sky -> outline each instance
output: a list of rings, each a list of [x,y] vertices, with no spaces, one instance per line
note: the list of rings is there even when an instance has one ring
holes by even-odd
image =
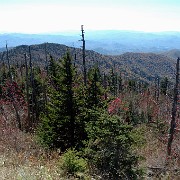
[[[127,30],[151,32],[172,31],[180,31],[180,0],[0,0],[0,20],[1,24],[0,29],[0,33],[7,33],[11,32],[16,33],[56,33],[66,31],[80,31],[81,25],[84,25],[84,30]]]

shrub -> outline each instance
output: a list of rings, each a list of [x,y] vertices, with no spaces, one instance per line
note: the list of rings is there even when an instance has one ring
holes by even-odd
[[[87,163],[86,159],[85,159],[81,157],[79,152],[74,149],[69,149],[62,155],[61,160],[61,165],[60,165],[62,169],[63,169],[66,174],[69,174],[73,176],[81,176],[81,178],[81,179],[85,179],[83,178],[82,177],[85,177],[85,174],[88,172]]]

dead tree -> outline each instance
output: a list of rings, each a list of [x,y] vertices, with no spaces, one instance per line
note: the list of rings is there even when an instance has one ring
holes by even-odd
[[[74,67],[76,67],[77,56],[75,52],[74,57]]]
[[[45,65],[46,67],[45,68],[47,72],[47,76],[48,74],[48,64],[47,51],[47,43],[45,43],[45,58],[46,62]]]
[[[9,76],[12,82],[12,77],[10,63],[9,56],[9,52],[7,44],[7,41],[6,44],[6,56],[8,64]]]
[[[82,34],[81,37],[82,35],[82,40],[81,40],[83,43],[82,49],[83,57],[83,67],[84,81],[85,87],[87,85],[87,81],[86,72],[86,67],[85,54],[85,45],[84,32],[83,25],[81,25],[81,30]]]
[[[177,105],[178,101],[178,95],[179,79],[179,62],[180,58],[177,59],[176,70],[176,83],[174,89],[174,96],[173,101],[172,112],[172,116],[170,130],[169,135],[167,149],[167,153],[169,157],[171,154],[173,140],[175,132],[176,122]]]
[[[25,66],[26,80],[26,96],[27,100],[28,112],[28,118],[27,116],[28,121],[29,125],[28,123],[29,127],[28,128],[32,127],[31,126],[30,114],[30,110],[29,95],[29,87],[28,72],[28,65],[27,60],[26,56],[27,58],[26,54],[24,54]]]
[[[157,77],[157,92],[156,97],[157,103],[159,101],[160,87],[160,79],[161,78]]]
[[[21,121],[17,105],[16,105],[13,93],[11,93],[10,96],[12,100],[12,104],[15,111],[16,117],[17,122],[18,126],[19,129],[22,130]],[[13,79],[11,71],[10,62],[9,57],[9,53],[7,43],[6,41],[6,56],[8,63],[9,76],[10,76],[11,83],[13,83]]]
[[[5,53],[3,52],[1,57],[2,67],[2,71],[1,82],[3,82],[5,74],[5,68],[4,57]]]
[[[76,63],[77,57],[76,50],[74,46],[74,43],[73,46],[74,47],[73,50],[74,62],[74,67],[76,67]]]
[[[30,104],[31,110],[31,115],[32,113],[31,120],[32,121],[31,124],[32,122],[31,126],[34,122],[34,81],[33,72],[32,61],[31,48],[29,45],[29,58],[30,72],[30,79],[32,92],[31,93],[31,106]]]

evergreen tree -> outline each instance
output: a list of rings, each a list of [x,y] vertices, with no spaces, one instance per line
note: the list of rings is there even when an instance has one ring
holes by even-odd
[[[89,164],[93,169],[95,167],[104,179],[108,179],[112,180],[119,179],[138,179],[140,171],[137,167],[138,161],[138,156],[134,153],[132,147],[137,145],[137,142],[144,142],[143,138],[139,131],[133,131],[133,127],[130,125],[124,124],[122,119],[118,116],[109,116],[105,111],[89,110],[90,120],[87,124],[86,129],[88,134],[89,140],[86,145],[86,155],[89,160]]]
[[[96,65],[95,67],[90,70],[89,73],[89,78],[87,90],[87,108],[92,109],[90,108],[97,107],[102,107],[103,105],[102,99],[103,93],[103,91],[101,83],[101,77],[99,69]]]
[[[138,83],[134,80],[132,79],[128,81],[128,87],[130,91],[136,91],[136,83]]]
[[[110,90],[111,94],[115,97],[117,94],[117,74],[115,73],[113,67],[110,72],[109,78],[109,82]]]
[[[120,74],[117,78],[118,84],[118,93],[122,92],[123,89],[122,78]]]
[[[33,82],[34,86],[33,91],[33,107],[32,105],[33,111],[31,112],[34,112],[35,123],[37,124],[39,121],[40,115],[42,111],[43,113],[45,106],[45,100],[43,96],[43,81],[41,77],[41,72],[39,68],[35,68],[34,71],[34,75]]]
[[[52,56],[50,56],[50,60],[48,68],[49,75],[48,73],[51,83],[51,85],[55,87],[53,88],[56,88],[56,83],[58,87],[58,80],[60,75],[59,70],[58,62],[54,60]]]
[[[167,94],[167,92],[169,81],[167,77],[166,77],[161,81],[160,85],[160,89],[162,94],[165,95]]]
[[[49,87],[48,98],[49,100],[46,107],[46,113],[42,113],[42,121],[39,130],[39,135],[41,139],[44,144],[51,148],[56,147],[61,148],[62,151],[66,150],[67,148],[76,146],[82,139],[79,135],[80,122],[77,116],[77,112],[79,109],[77,101],[75,94],[76,89],[75,84],[75,69],[72,63],[72,60],[68,52],[61,61],[60,59],[59,63],[57,63],[51,59],[49,71],[49,76],[50,74],[52,85],[51,83]]]

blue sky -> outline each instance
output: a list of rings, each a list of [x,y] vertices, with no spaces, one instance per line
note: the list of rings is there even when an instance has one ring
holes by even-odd
[[[0,0],[0,19],[1,25],[0,32],[11,32],[34,33],[48,33],[66,31],[79,30],[82,23],[86,30],[123,30],[148,31],[180,31],[180,0]]]

